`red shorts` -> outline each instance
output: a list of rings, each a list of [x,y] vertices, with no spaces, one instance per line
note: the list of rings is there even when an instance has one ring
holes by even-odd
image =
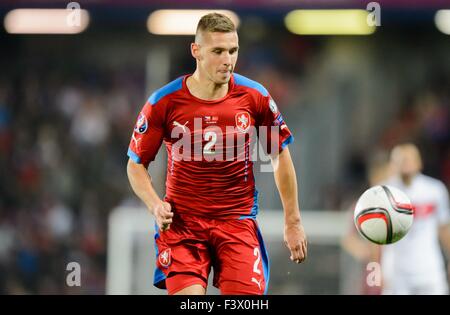
[[[214,270],[213,285],[221,290],[221,294],[252,294],[257,295],[266,294],[269,277],[269,269],[268,256],[256,220],[251,218],[223,220],[212,219],[178,214],[174,218],[169,230],[164,232],[158,231],[155,236],[156,252],[156,267],[154,283],[158,288],[166,288],[169,294],[173,294],[193,284],[200,284],[206,289],[211,266]]]

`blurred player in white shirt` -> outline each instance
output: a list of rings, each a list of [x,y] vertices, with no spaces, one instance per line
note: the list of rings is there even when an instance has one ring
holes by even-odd
[[[422,163],[420,154],[416,146],[412,144],[403,144],[395,147],[391,154],[391,162],[394,174],[386,183],[400,189],[408,195],[415,209],[414,222],[409,232],[402,240],[390,245],[382,246],[381,263],[383,278],[383,294],[448,294],[448,285],[444,259],[440,245],[442,245],[445,253],[450,257],[450,215],[448,191],[442,182],[421,173]]]

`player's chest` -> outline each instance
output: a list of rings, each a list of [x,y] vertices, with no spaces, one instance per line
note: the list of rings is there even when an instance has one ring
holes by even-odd
[[[204,131],[206,129],[220,129],[224,134],[228,130],[237,130],[245,133],[250,127],[255,125],[256,121],[255,114],[250,103],[245,99],[238,99],[227,102],[210,104],[206,104],[193,102],[182,102],[174,104],[167,116],[166,125],[166,131],[170,133],[175,129],[184,131],[188,130],[192,132]]]
[[[430,191],[429,187],[422,187],[414,187],[414,189],[405,189],[405,193],[409,196],[414,208],[414,218],[421,220],[432,216],[437,215],[437,210],[438,202],[437,204],[438,197],[434,191]]]

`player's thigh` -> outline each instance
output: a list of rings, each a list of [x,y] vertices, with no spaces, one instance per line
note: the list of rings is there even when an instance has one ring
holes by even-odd
[[[203,285],[199,284],[193,284],[193,285],[186,287],[173,293],[175,295],[205,295],[206,293],[206,289]]]
[[[211,267],[211,257],[206,238],[200,233],[195,233],[188,229],[184,225],[175,223],[168,231],[160,233],[156,239],[156,250],[158,254],[156,258],[156,266],[159,270],[158,274],[164,274],[164,283],[158,287],[167,288],[169,294],[173,294],[191,286],[196,285],[206,288],[209,274]]]
[[[268,282],[268,270],[269,266],[268,259],[264,244],[255,221],[251,219],[246,219],[236,222],[232,222],[220,230],[218,237],[218,246],[216,247],[215,284],[220,290],[222,294],[250,294],[259,295],[265,293]]]

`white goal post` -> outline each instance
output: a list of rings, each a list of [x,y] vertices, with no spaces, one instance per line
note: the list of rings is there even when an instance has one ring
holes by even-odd
[[[165,291],[154,288],[152,283],[155,264],[154,239],[154,220],[150,213],[143,208],[122,206],[112,210],[109,219],[107,257],[107,271],[106,294],[165,294]],[[333,211],[302,211],[302,217],[309,244],[320,245],[339,245],[342,236],[348,227],[348,213]],[[282,252],[288,258],[288,253],[283,244],[283,212],[279,210],[262,210],[258,215],[257,220],[262,232],[265,242],[271,242],[272,246],[269,250],[281,248],[287,252]]]

